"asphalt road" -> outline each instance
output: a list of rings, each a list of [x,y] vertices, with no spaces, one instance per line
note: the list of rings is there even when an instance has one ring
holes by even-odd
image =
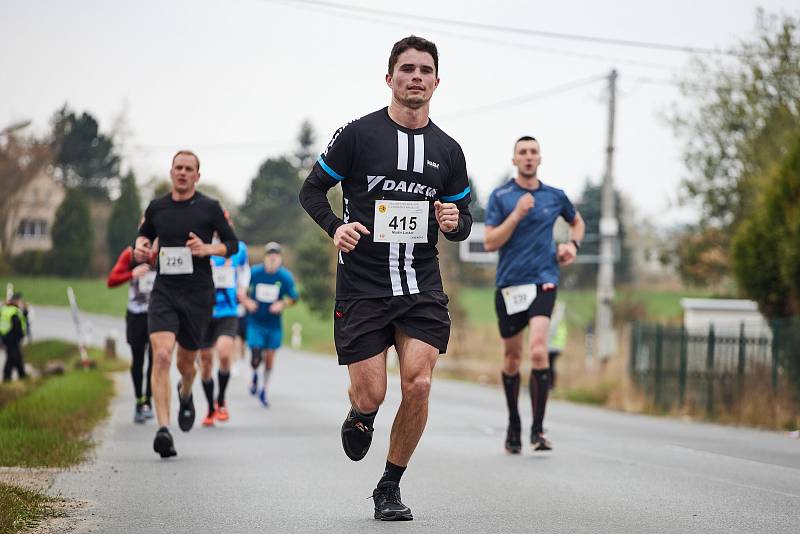
[[[781,434],[619,413],[560,402],[549,403],[546,424],[555,448],[553,452],[510,456],[504,453],[505,405],[500,389],[435,379],[428,427],[401,484],[404,502],[411,507],[416,520],[400,524],[374,522],[370,495],[383,469],[391,422],[399,400],[399,383],[391,378],[388,399],[378,415],[372,449],[363,462],[352,463],[341,450],[339,427],[347,410],[345,369],[339,368],[333,358],[282,349],[272,378],[272,408],[264,409],[246,392],[247,372],[232,380],[229,389],[230,423],[183,433],[173,424],[178,457],[163,461],[151,450],[155,424],[133,425],[132,387],[126,375],[121,375],[111,418],[97,433],[100,442],[92,462],[60,475],[50,492],[90,502],[80,513],[79,532],[173,533],[318,532],[427,532],[797,532],[800,528],[800,443]],[[531,423],[527,395],[521,397],[524,424]],[[41,314],[37,326],[40,340],[49,328]],[[201,388],[195,384],[195,399],[202,400]]]

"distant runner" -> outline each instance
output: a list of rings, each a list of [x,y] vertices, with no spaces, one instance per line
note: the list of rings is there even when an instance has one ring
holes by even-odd
[[[502,379],[509,412],[509,418],[505,446],[510,453],[521,452],[521,423],[518,406],[523,337],[523,330],[529,326],[532,367],[529,385],[533,416],[530,439],[533,449],[537,451],[551,450],[553,444],[544,436],[543,423],[549,388],[547,337],[551,314],[555,304],[560,272],[559,265],[569,265],[574,261],[584,235],[584,222],[564,192],[541,182],[537,173],[541,160],[540,145],[534,137],[524,136],[516,141],[512,160],[518,171],[517,177],[494,190],[490,196],[486,213],[485,249],[489,251],[499,250],[499,261],[497,266],[495,304],[505,354]],[[553,227],[558,217],[562,217],[570,224],[570,241],[556,246],[553,241]]]
[[[299,297],[292,274],[289,270],[282,266],[281,246],[275,242],[266,244],[263,264],[255,266],[251,269],[250,286],[244,302],[249,312],[247,327],[247,343],[251,349],[253,374],[250,391],[254,396],[257,392],[260,401],[265,408],[269,406],[267,388],[277,349],[282,345],[282,325],[281,316],[286,307],[293,305]],[[262,361],[264,362],[263,381],[259,389],[258,370]]]
[[[132,358],[130,371],[136,400],[134,416],[135,423],[142,423],[153,417],[151,400],[152,394],[151,382],[153,359],[153,352],[149,342],[148,327],[148,305],[156,274],[148,262],[144,263],[135,262],[132,247],[127,247],[120,255],[108,276],[107,283],[109,289],[130,282],[128,293],[128,302],[126,314],[126,338],[131,350]],[[145,354],[147,354],[147,369],[143,379]],[[143,382],[147,383],[143,390]]]
[[[230,418],[225,395],[230,376],[231,366],[238,327],[238,299],[240,278],[245,270],[249,273],[247,246],[240,240],[237,253],[228,258],[212,255],[211,260],[216,296],[212,319],[205,336],[200,354],[201,370],[201,382],[208,404],[208,412],[202,423],[205,426],[213,426],[215,421],[227,422]],[[219,359],[219,367],[217,375],[219,392],[215,401],[214,394],[214,382],[212,377],[214,348]]]

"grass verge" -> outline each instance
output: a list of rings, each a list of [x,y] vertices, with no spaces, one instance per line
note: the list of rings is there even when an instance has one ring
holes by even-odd
[[[33,378],[0,385],[0,441],[0,466],[41,467],[67,467],[82,461],[92,444],[89,435],[96,423],[107,416],[109,402],[114,393],[113,383],[107,372],[125,370],[125,362],[103,359],[103,351],[91,348],[88,355],[98,364],[95,369],[81,370],[72,365],[78,358],[78,349],[74,345],[53,341],[41,341],[26,347],[26,356],[36,368],[44,368],[50,360],[62,360],[66,365],[66,374]],[[0,482],[0,534],[21,532],[36,525],[43,519],[59,515],[54,499],[40,493]]]
[[[106,362],[102,360],[102,351],[92,349],[89,356],[100,363],[95,370],[68,370],[66,374],[44,379],[31,391],[5,405],[0,412],[0,466],[48,467],[66,467],[82,461],[91,443],[88,434],[97,422],[107,416],[109,402],[114,393],[112,380],[105,372],[125,368],[122,362]]]
[[[0,483],[0,524],[0,534],[15,534],[37,526],[43,519],[59,515],[53,504],[55,500],[39,493]]]

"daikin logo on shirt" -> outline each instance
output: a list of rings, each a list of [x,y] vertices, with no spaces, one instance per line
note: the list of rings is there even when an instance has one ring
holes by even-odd
[[[400,191],[415,194],[419,194],[423,195],[427,198],[434,198],[437,193],[437,189],[421,184],[404,180],[398,180],[388,179],[384,176],[367,176],[367,186],[369,192],[379,184],[383,182],[382,191]]]

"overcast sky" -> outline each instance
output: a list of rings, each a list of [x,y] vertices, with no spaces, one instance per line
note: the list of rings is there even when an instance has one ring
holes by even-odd
[[[619,70],[615,181],[641,215],[660,225],[692,220],[693,211],[675,207],[677,187],[686,173],[681,160],[681,144],[664,119],[680,95],[670,82],[688,74],[689,54],[558,39],[441,24],[419,18],[432,17],[572,34],[724,49],[754,35],[756,7],[763,6],[767,11],[800,14],[797,1],[700,0],[532,1],[404,1],[329,0],[338,3],[405,13],[396,17],[337,12],[328,7],[288,1],[256,0],[152,0],[133,2],[94,0],[0,0],[0,71],[3,81],[0,102],[0,128],[19,119],[33,119],[35,131],[44,131],[52,113],[66,101],[74,110],[91,112],[106,131],[124,111],[130,133],[125,146],[126,160],[142,182],[153,175],[167,176],[171,154],[181,147],[197,150],[202,162],[202,180],[219,185],[236,201],[241,201],[262,160],[292,150],[301,120],[312,120],[320,151],[338,126],[388,104],[390,93],[383,80],[391,44],[412,32],[435,41],[440,49],[440,84],[431,104],[431,118],[462,145],[483,202],[500,179],[513,171],[510,160],[514,139],[531,134],[541,141],[544,160],[539,177],[577,198],[587,178],[598,182],[604,169],[607,134],[607,75],[613,67]]]

